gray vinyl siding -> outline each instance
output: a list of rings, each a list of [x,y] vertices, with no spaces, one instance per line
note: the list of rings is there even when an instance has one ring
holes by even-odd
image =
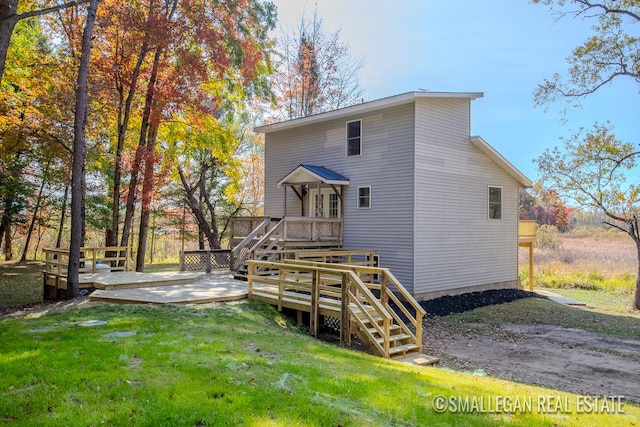
[[[413,255],[414,135],[415,104],[411,103],[362,115],[349,116],[326,122],[311,124],[295,129],[266,133],[265,154],[265,212],[268,216],[279,217],[283,215],[283,189],[277,189],[276,183],[299,165],[305,163],[326,167],[349,178],[351,184],[345,189],[344,206],[344,234],[343,247],[376,250],[380,256],[382,267],[389,267],[397,278],[411,291],[413,280]],[[362,155],[347,157],[345,151],[347,121],[362,119]],[[357,209],[357,188],[361,186],[371,186],[371,209]],[[287,215],[300,216],[300,202],[292,191],[288,190]]]
[[[415,234],[415,271],[414,294],[420,294],[517,280],[517,253],[518,201],[519,185],[512,177],[470,143],[470,101],[459,99],[438,99],[434,100],[417,100],[416,105]],[[488,186],[502,187],[502,220],[488,220]]]

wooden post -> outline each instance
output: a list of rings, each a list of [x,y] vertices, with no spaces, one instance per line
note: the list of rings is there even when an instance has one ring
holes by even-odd
[[[422,326],[423,317],[422,313],[420,310],[416,309],[416,343],[419,347],[419,351],[422,352],[422,344],[423,324]]]
[[[211,258],[211,251],[207,250],[208,251],[205,251],[206,258],[205,265],[205,270],[206,274],[211,274],[212,267]]]
[[[388,287],[388,277],[385,271],[383,269],[382,276],[380,298],[381,303],[386,309],[388,306],[388,293],[387,295]]]
[[[384,321],[384,357],[386,358],[390,358],[390,323],[391,323],[390,319],[385,318]]]
[[[248,268],[248,282],[247,289],[248,299],[251,299],[252,297],[253,278],[254,274],[255,264],[251,263],[249,263]]]
[[[279,288],[278,297],[278,311],[282,311],[283,305],[284,280],[283,276],[284,272],[282,268],[279,268],[279,272],[278,274],[279,280],[278,284]]]
[[[533,244],[532,241],[529,245],[529,281],[530,291],[533,291],[534,287],[533,280],[533,265],[534,261],[533,252]]]
[[[311,295],[310,320],[310,332],[313,336],[317,338],[319,330],[319,306],[318,283],[318,279],[319,273],[316,269],[312,270]]]
[[[284,217],[286,217],[287,209],[287,192],[286,190],[287,186],[285,183],[283,186],[284,200],[284,204],[283,209],[284,207],[283,216]]]
[[[349,300],[349,289],[350,283],[347,278],[347,273],[343,271],[342,275],[341,302],[341,321],[340,326],[341,344],[351,346],[351,330],[350,323]]]

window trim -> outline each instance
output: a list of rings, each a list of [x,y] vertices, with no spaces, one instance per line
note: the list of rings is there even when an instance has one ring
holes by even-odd
[[[494,220],[499,221],[503,219],[503,208],[504,204],[503,199],[503,187],[494,185],[488,185],[487,190],[487,214],[488,220]],[[497,218],[491,218],[491,189],[500,189],[500,200],[499,204],[500,208],[500,216]],[[498,202],[493,202],[496,203]]]
[[[357,119],[355,120],[351,120],[346,122],[345,127],[345,157],[351,157],[362,156],[362,141],[363,137],[362,126],[362,119]],[[359,122],[360,124],[359,146],[359,150],[358,154],[349,154],[349,123]]]
[[[357,198],[356,205],[357,209],[362,210],[367,210],[371,209],[372,203],[372,195],[371,186],[358,186],[357,189],[357,195],[356,193]],[[368,206],[361,206],[360,201],[361,197],[360,196],[360,190],[365,188],[368,189]]]

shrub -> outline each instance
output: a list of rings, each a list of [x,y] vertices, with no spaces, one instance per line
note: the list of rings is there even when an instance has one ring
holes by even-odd
[[[538,227],[536,234],[536,247],[542,249],[548,248],[549,249],[557,249],[560,245],[560,240],[558,236],[558,228],[555,226],[547,225],[543,225]]]

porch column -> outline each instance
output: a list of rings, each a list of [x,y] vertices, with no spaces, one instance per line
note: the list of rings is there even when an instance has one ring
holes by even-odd
[[[319,180],[317,183],[317,193],[315,203],[315,217],[322,217],[322,211],[323,207],[319,205],[321,200],[322,200],[321,195],[321,183]]]
[[[286,188],[287,190],[287,185],[283,185],[284,201],[284,205],[283,218],[286,217],[287,207],[287,193]]]

